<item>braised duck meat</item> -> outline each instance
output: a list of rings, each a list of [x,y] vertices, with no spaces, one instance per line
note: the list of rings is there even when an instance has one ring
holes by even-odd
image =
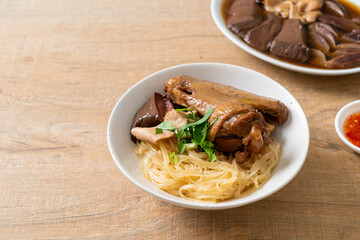
[[[241,37],[245,35],[247,31],[261,24],[262,19],[261,8],[255,1],[243,0],[235,0],[231,6],[229,10],[229,17],[227,21],[227,26],[235,33]]]
[[[170,99],[176,103],[183,106],[193,106],[198,110],[200,114],[204,115],[207,110],[221,102],[234,100],[238,102],[252,106],[263,113],[267,119],[275,122],[281,124],[287,120],[288,111],[285,105],[279,101],[254,94],[228,86],[207,81],[200,80],[187,76],[178,76],[180,77],[170,79],[165,84],[165,91]]]
[[[306,62],[309,58],[310,54],[309,52],[309,48],[306,44],[305,31],[304,27],[299,20],[292,19],[284,20],[283,26],[280,32],[271,43],[270,52],[276,56],[298,62]]]
[[[231,87],[211,82],[199,80],[188,76],[180,76],[169,80],[165,84],[165,91],[167,95],[173,102],[182,106],[195,108],[200,115],[204,115],[210,108],[214,108],[214,111],[210,117],[210,122],[217,118],[217,120],[210,128],[207,136],[208,140],[214,142],[217,149],[226,152],[236,152],[238,157],[237,160],[242,161],[253,154],[258,153],[262,153],[266,150],[266,146],[271,142],[269,136],[274,129],[273,121],[280,124],[287,120],[288,111],[285,105],[279,101],[263,97]]]
[[[227,5],[225,9],[227,27],[232,31],[251,47],[257,50],[268,54],[276,58],[306,66],[317,66],[323,68],[339,69],[356,67],[360,66],[359,58],[357,52],[350,52],[351,47],[345,51],[338,51],[337,45],[349,43],[360,46],[360,17],[358,11],[346,3],[342,3],[336,0],[235,0],[231,1],[224,1]]]
[[[265,21],[260,25],[248,31],[244,38],[244,41],[248,43],[251,46],[261,51],[268,51],[270,42],[273,40],[276,35],[280,32],[282,25],[281,19],[271,13],[270,12],[267,16],[267,20]]]

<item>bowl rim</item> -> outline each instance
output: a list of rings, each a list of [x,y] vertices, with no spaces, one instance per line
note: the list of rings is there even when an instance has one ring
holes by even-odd
[[[120,170],[130,181],[143,190],[156,197],[167,202],[178,206],[201,210],[218,210],[234,208],[250,204],[259,201],[276,193],[294,179],[302,168],[307,157],[310,141],[310,132],[306,116],[301,106],[292,94],[284,87],[276,81],[265,75],[254,70],[236,65],[222,63],[208,62],[202,62],[198,63],[189,63],[172,66],[153,73],[145,77],[129,88],[119,99],[115,105],[110,115],[107,127],[107,139],[109,150],[114,161]],[[188,66],[206,66],[204,65],[223,66],[237,68],[253,72],[264,77],[278,87],[283,90],[292,97],[294,102],[300,107],[301,113],[300,115],[306,127],[305,138],[306,151],[302,152],[302,156],[296,157],[301,160],[298,167],[294,172],[293,175],[288,178],[275,187],[271,191],[256,198],[241,202],[233,201],[226,201],[218,203],[204,203],[193,201],[189,201],[183,202],[183,199],[176,197],[176,199],[163,195],[154,192],[142,186],[135,180],[132,177],[123,167],[120,163],[120,161],[114,153],[114,147],[110,139],[111,135],[110,129],[116,110],[128,93],[134,88],[135,88],[143,82],[163,72],[169,71],[178,68],[182,68]]]
[[[343,116],[344,121],[345,120],[351,115],[355,113],[360,112],[360,104],[360,100],[355,100],[343,106],[338,112],[335,118],[335,127],[337,134],[342,141],[349,147],[353,150],[358,153],[360,153],[360,147],[355,146],[355,145],[348,140],[345,136],[343,132],[343,126],[340,125],[340,121]],[[346,112],[350,107],[357,106],[358,104],[359,108],[348,112]]]
[[[294,64],[275,58],[269,56],[251,47],[241,40],[231,31],[227,27],[224,21],[222,14],[222,4],[224,0],[211,0],[210,6],[212,18],[216,25],[223,34],[231,41],[236,45],[248,53],[256,57],[276,66],[290,70],[307,74],[329,76],[333,76],[353,74],[360,72],[360,67],[351,68],[347,69],[320,69],[300,66],[296,64]],[[350,1],[353,3],[360,5],[354,1]]]

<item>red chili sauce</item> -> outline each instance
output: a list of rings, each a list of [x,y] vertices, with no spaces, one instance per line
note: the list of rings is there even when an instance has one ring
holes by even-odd
[[[344,132],[347,139],[353,144],[358,147],[360,147],[360,112],[358,112],[351,115],[347,118],[345,123],[344,126]]]

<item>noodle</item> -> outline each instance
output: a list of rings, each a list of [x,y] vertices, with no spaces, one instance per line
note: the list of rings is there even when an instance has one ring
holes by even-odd
[[[253,158],[242,164],[237,163],[233,155],[225,155],[219,151],[217,154],[217,161],[210,162],[206,153],[193,150],[185,150],[182,155],[177,155],[179,160],[175,163],[169,158],[169,154],[177,151],[176,141],[171,140],[164,140],[155,145],[145,141],[141,141],[134,150],[140,159],[140,165],[145,177],[159,188],[173,195],[178,196],[184,199],[203,202],[210,202],[214,203],[233,198],[239,198],[261,188],[270,178],[272,169],[276,166],[279,160],[281,151],[281,146],[274,140],[267,148],[265,155],[256,154]]]

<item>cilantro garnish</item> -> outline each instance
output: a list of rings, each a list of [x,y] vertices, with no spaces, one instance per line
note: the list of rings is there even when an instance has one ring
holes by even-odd
[[[155,134],[158,134],[163,132],[163,130],[167,130],[174,131],[176,130],[175,126],[171,123],[173,122],[167,121],[165,121],[161,123],[157,126],[156,131],[160,132]]]
[[[207,133],[208,129],[218,118],[214,119],[211,123],[207,122],[213,112],[213,108],[209,109],[206,113],[200,120],[198,116],[197,117],[195,112],[187,108],[181,109],[174,109],[177,111],[185,111],[190,112],[187,117],[195,122],[188,121],[188,123],[179,129],[176,129],[172,123],[168,121],[165,121],[157,126],[156,130],[156,134],[162,133],[164,129],[165,130],[173,131],[177,135],[178,141],[177,145],[180,156],[184,151],[186,149],[194,149],[198,148],[199,150],[204,152],[208,155],[211,162],[216,161],[216,150],[213,143],[206,140]],[[174,152],[168,156],[176,163],[178,159]]]

